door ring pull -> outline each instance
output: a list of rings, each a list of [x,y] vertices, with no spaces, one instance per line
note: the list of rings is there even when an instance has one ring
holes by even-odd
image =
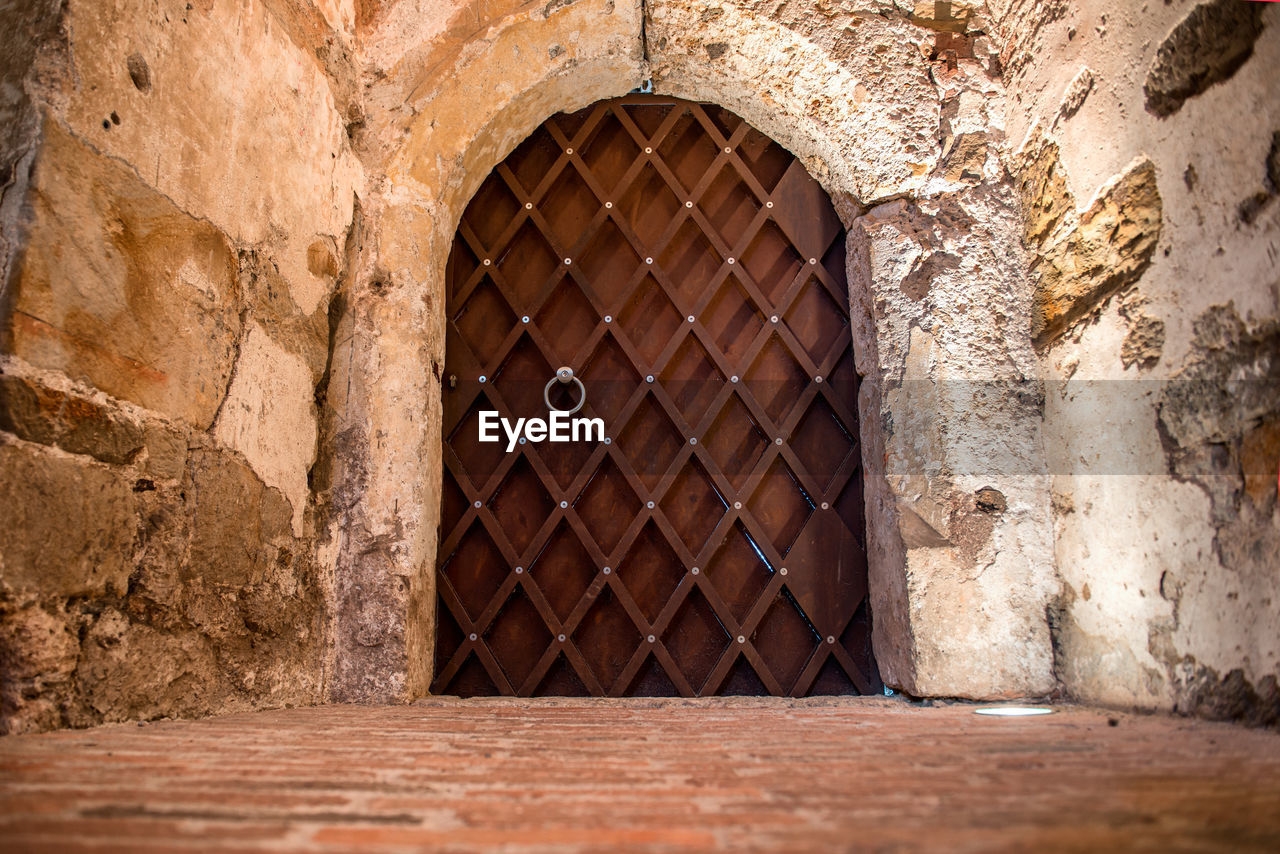
[[[555,376],[544,386],[544,401],[549,411],[564,412],[570,416],[580,410],[585,403],[586,395],[585,387],[579,378],[575,377],[571,368],[566,366],[558,369]],[[559,410],[550,403],[549,395],[552,385],[557,382],[564,384],[575,383],[581,394],[579,401],[571,410]]]

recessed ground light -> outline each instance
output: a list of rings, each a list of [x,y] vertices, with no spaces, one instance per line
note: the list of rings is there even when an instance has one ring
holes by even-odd
[[[990,707],[975,709],[974,713],[979,715],[1005,717],[1016,717],[1045,715],[1053,713],[1053,709],[1041,707],[1017,706],[1006,706],[1002,707]]]

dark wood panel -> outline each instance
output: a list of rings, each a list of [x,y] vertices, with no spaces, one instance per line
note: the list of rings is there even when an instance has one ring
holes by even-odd
[[[444,472],[435,693],[650,696],[762,693],[798,695],[877,692],[881,687],[871,650],[857,405],[844,268],[844,232],[827,196],[793,156],[725,109],[654,96],[629,96],[549,119],[488,177],[463,216],[448,265]],[[582,415],[604,418],[609,442],[520,444],[515,451],[476,439],[480,409],[509,418],[544,416],[543,387],[560,364],[571,366],[589,391]]]

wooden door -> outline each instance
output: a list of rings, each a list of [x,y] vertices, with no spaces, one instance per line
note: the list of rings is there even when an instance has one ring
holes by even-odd
[[[438,571],[438,628],[433,692],[442,694],[698,696],[720,694],[810,695],[877,692],[882,688],[871,653],[862,486],[843,230],[826,195],[789,153],[725,109],[654,96],[629,96],[549,119],[489,176],[462,217],[447,270],[448,329],[444,407],[444,489]],[[588,392],[582,415],[604,419],[605,441],[505,445],[478,441],[480,412],[490,410],[510,419],[547,415],[543,389],[561,364],[573,368]],[[555,384],[552,404],[564,409],[574,389]]]

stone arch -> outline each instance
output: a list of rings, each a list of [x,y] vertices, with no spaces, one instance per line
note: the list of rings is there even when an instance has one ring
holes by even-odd
[[[867,206],[911,196],[940,181],[941,150],[936,138],[942,102],[927,60],[929,32],[900,16],[849,16],[850,24],[809,33],[732,3],[657,2],[644,9],[602,0],[580,0],[572,5],[520,6],[463,35],[447,60],[425,46],[438,32],[400,38],[414,47],[380,61],[392,71],[370,93],[370,103],[384,108],[367,134],[373,174],[384,176],[363,210],[368,243],[357,250],[355,294],[348,318],[353,335],[335,352],[351,388],[332,433],[344,440],[344,460],[335,476],[352,497],[333,517],[336,614],[330,694],[337,700],[403,700],[426,694],[434,633],[434,552],[440,500],[440,369],[443,362],[443,279],[448,250],[463,209],[487,174],[548,116],[627,92],[651,76],[657,93],[723,104],[793,151],[829,193],[850,232],[849,266],[855,353],[863,382],[861,410],[876,648],[885,683],[916,693],[992,696],[1043,692],[1051,687],[1051,662],[1041,594],[1019,604],[1019,620],[1000,639],[1014,660],[989,678],[969,679],[949,661],[947,634],[965,614],[927,615],[913,589],[911,552],[949,547],[972,565],[985,545],[962,544],[971,525],[959,505],[969,484],[941,489],[914,470],[922,452],[946,455],[945,441],[925,432],[890,439],[883,430],[891,389],[912,371],[908,356],[919,354],[908,316],[886,323],[885,308],[901,301],[901,282],[947,242],[918,205],[904,203],[868,219]],[[955,575],[957,562],[932,555],[917,559],[918,573]],[[944,357],[932,341],[923,367],[932,382]],[[981,654],[988,625],[959,626]],[[866,40],[842,46],[838,34],[869,27]],[[891,43],[895,68],[864,44]],[[1031,633],[1038,647],[1028,656],[1013,648]],[[996,524],[981,532],[988,553]],[[391,15],[384,26],[406,26]],[[1017,358],[1028,361],[1029,340]],[[1024,541],[1043,536],[1018,531]]]

